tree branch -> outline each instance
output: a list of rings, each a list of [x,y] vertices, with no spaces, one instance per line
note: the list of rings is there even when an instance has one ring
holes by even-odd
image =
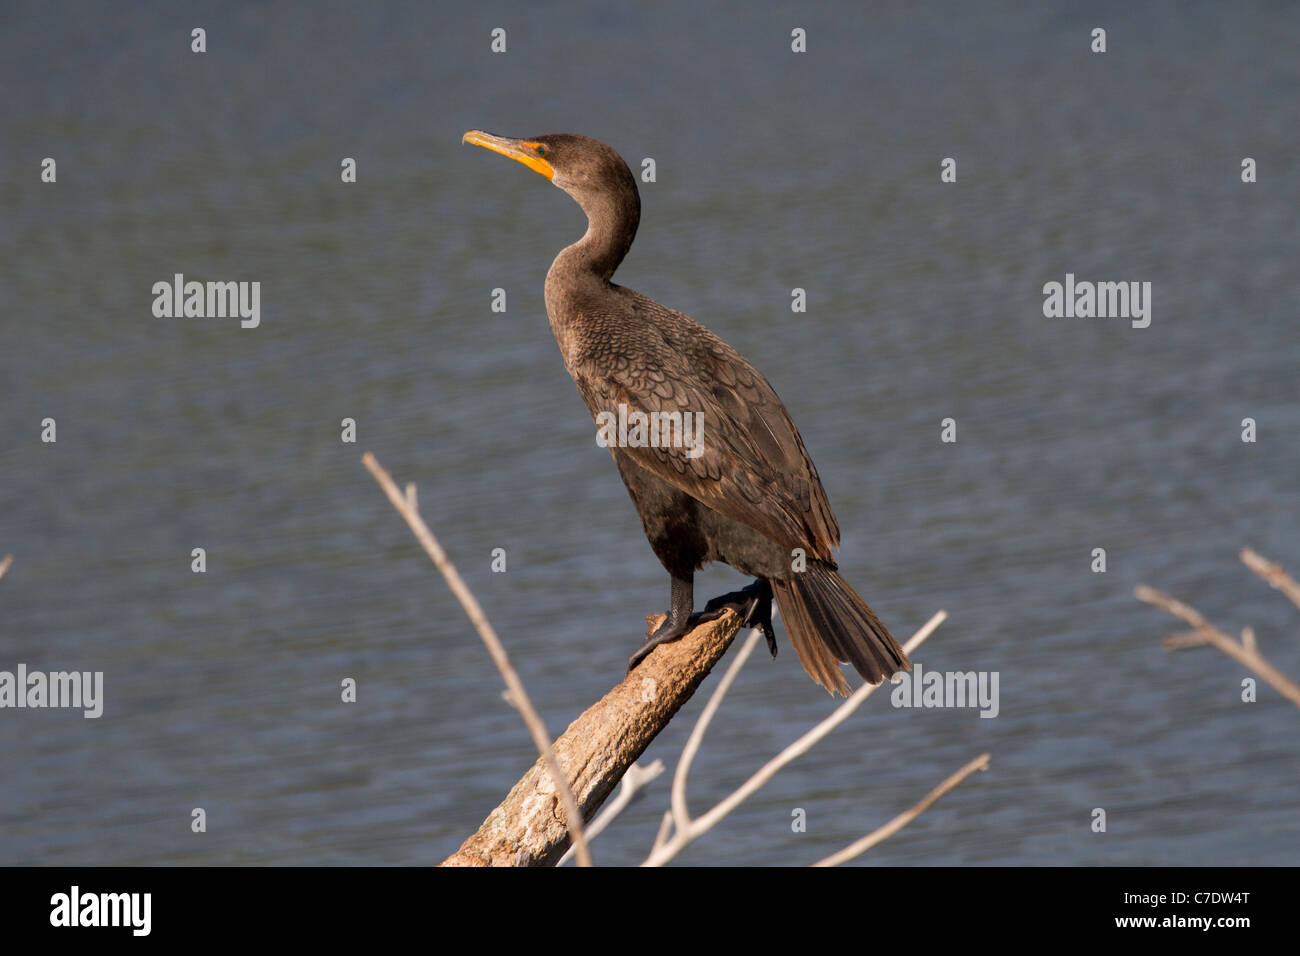
[[[607,804],[587,827],[586,834],[588,840],[593,840],[616,819],[621,812],[655,779],[662,774],[665,768],[662,760],[657,759],[645,767],[634,763],[623,777],[616,797]],[[562,866],[572,858],[574,851],[571,846],[557,865]]]
[[[572,840],[579,865],[591,865],[582,829],[644,751],[690,697],[728,649],[741,625],[740,615],[728,607],[718,618],[697,625],[678,641],[659,647],[605,696],[576,719],[553,745],[487,616],[419,514],[414,484],[403,493],[369,452],[362,459],[441,572],[482,637],[508,686],[507,699],[521,712],[541,756],[474,833],[441,866],[542,866],[558,864]],[[646,865],[663,865],[849,716],[876,688],[864,685],[827,718],[758,771],[734,793],[699,819],[690,818],[685,794],[688,771],[713,714],[758,640],[756,630],[732,663],[689,739],[672,788],[672,805]],[[987,767],[987,754],[943,783],[914,808],[826,862],[854,856],[897,831],[973,770]],[[904,646],[907,653],[914,651],[947,617],[939,611]],[[664,615],[647,618],[653,631]],[[748,594],[737,591],[734,603],[741,604]],[[628,786],[625,796],[629,800],[636,787]]]
[[[692,842],[715,825],[770,780],[785,766],[810,749],[852,714],[880,685],[863,684],[828,716],[753,774],[747,781],[702,816],[688,819],[686,827],[675,827],[670,838],[663,828],[643,866],[661,866],[672,859]],[[909,657],[947,618],[946,611],[938,611],[904,644],[903,650]],[[685,775],[679,774],[681,794],[678,805],[665,819],[674,821],[685,812]],[[715,698],[720,701],[734,674],[729,673],[728,678],[715,692]],[[712,717],[711,711],[701,716],[701,723],[708,726],[704,716]],[[738,670],[745,654],[733,667],[733,672]],[[697,727],[697,734],[702,737],[704,728]]]
[[[1300,687],[1273,666],[1256,649],[1252,631],[1240,642],[1211,624],[1194,608],[1146,585],[1139,585],[1135,590],[1135,596],[1143,602],[1162,608],[1191,626],[1193,630],[1172,635],[1163,642],[1166,649],[1177,649],[1210,644],[1257,674],[1281,693],[1295,705],[1300,708]]]
[[[1240,558],[1249,568],[1276,589],[1280,590],[1296,607],[1300,609],[1300,584],[1287,574],[1280,563],[1270,562],[1248,546],[1240,551]]]
[[[554,743],[554,753],[571,781],[583,818],[589,819],[618,784],[619,780],[695,691],[729,647],[741,624],[740,617],[728,608],[719,618],[698,625],[679,640],[659,647],[599,701],[578,717]],[[443,866],[546,866],[558,862],[568,845],[569,832],[555,812],[555,797],[543,761],[539,759],[455,854],[443,861]]]
[[[522,683],[510,662],[505,649],[476,599],[421,517],[417,506],[415,484],[409,484],[404,497],[388,472],[380,466],[373,454],[367,452],[362,459],[393,505],[406,521],[427,553],[444,576],[451,590],[458,599],[486,645],[507,686],[510,703],[519,711],[541,755],[540,759],[553,800],[556,791],[572,829],[578,865],[591,866],[591,860],[582,831],[584,817],[579,814],[574,795],[550,742],[544,723],[533,707]]]
[[[988,770],[991,754],[984,753],[944,780],[916,805],[876,830],[834,854],[814,864],[818,867],[836,866],[858,856],[902,829],[973,772]]]

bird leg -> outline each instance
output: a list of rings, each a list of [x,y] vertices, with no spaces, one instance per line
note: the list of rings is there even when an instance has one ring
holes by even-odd
[[[777,646],[771,613],[774,594],[767,579],[758,578],[749,586],[711,599],[701,613],[693,613],[693,575],[685,578],[671,577],[671,607],[663,623],[648,637],[642,647],[629,659],[628,671],[632,670],[659,645],[678,640],[696,625],[717,619],[728,609],[735,611],[742,619],[741,627],[757,628],[762,631],[772,658],[777,657]]]
[[[716,597],[707,603],[701,619],[710,620],[719,616],[724,609],[731,608],[742,617],[742,627],[757,628],[762,631],[772,657],[777,657],[777,646],[772,620],[771,608],[774,595],[770,584],[766,579],[758,578],[750,585],[743,589]]]
[[[685,577],[671,576],[671,589],[670,608],[663,623],[648,637],[642,647],[629,659],[628,670],[632,670],[659,645],[680,639],[696,622],[697,615],[693,615],[693,574],[689,574]]]

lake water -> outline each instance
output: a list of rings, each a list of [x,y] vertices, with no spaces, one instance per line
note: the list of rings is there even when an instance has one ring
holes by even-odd
[[[860,864],[1294,864],[1300,861],[1300,713],[1268,687],[1241,703],[1242,668],[1214,650],[1164,651],[1173,620],[1132,598],[1140,581],[1187,599],[1231,633],[1251,624],[1271,661],[1300,679],[1300,613],[1238,562],[1244,544],[1300,570],[1300,258],[1296,227],[1300,14],[1293,5],[818,5],[796,12],[750,3],[569,6],[244,4],[225,9],[169,4],[7,5],[0,15],[0,292],[0,553],[16,556],[0,587],[0,668],[104,671],[104,716],[61,710],[0,710],[0,864],[430,864],[454,851],[536,756],[473,627],[359,460],[365,449],[419,491],[424,514],[485,606],[553,733],[616,683],[668,584],[550,338],[541,286],[552,257],[585,227],[576,204],[521,166],[459,142],[463,131],[586,133],[657,169],[642,187],[642,231],[617,280],[703,321],[763,370],[797,421],[843,528],[842,571],[901,639],[942,607],[951,617],[916,657],[927,670],[999,672],[1000,711],[894,709],[883,692],[679,859],[689,864],[800,864],[819,859],[904,810],[963,763],[988,750],[993,763]],[[780,657],[754,656],[716,720],[692,775],[691,808],[702,812],[834,706],[801,670],[779,624]],[[261,321],[153,317],[151,286],[174,276],[261,282]],[[1042,287],[1077,279],[1152,282],[1152,320],[1045,318]],[[646,856],[669,796],[663,780],[593,846],[598,863],[634,864]],[[699,694],[646,754],[673,763],[706,696]],[[697,578],[697,603],[746,582],[720,566]],[[340,183],[342,158],[357,159],[358,183]],[[358,703],[339,702],[344,677],[358,681]],[[792,28],[807,29],[807,54],[790,52]],[[1241,183],[1242,157],[1257,160],[1258,183]],[[190,832],[191,808],[207,810],[207,833]],[[57,184],[40,182],[42,158],[57,160]],[[206,28],[207,53],[189,52],[194,26]],[[506,548],[507,573],[490,572],[491,549]],[[340,442],[341,419],[357,420],[357,443]],[[790,312],[793,287],[807,290],[807,313]],[[939,181],[944,157],[957,160],[957,183]],[[1107,29],[1107,53],[1089,52],[1096,26]],[[507,29],[507,53],[488,48],[496,26]],[[207,549],[207,573],[190,572],[195,547]],[[1094,807],[1107,810],[1107,833],[1091,832]],[[940,421],[953,418],[958,441],[940,442]],[[1241,442],[1243,418],[1256,420],[1258,441]]]

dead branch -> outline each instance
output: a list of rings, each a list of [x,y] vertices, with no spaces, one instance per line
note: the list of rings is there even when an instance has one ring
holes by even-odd
[[[362,459],[441,572],[481,636],[507,684],[506,699],[521,712],[541,756],[479,828],[442,866],[544,866],[559,863],[571,841],[580,865],[591,865],[582,829],[644,751],[690,697],[727,650],[740,627],[740,616],[728,608],[718,619],[700,624],[678,641],[658,648],[604,697],[577,718],[553,745],[487,616],[419,514],[414,484],[403,493],[369,452]],[[759,632],[754,631],[706,707],[687,745],[673,785],[672,805],[647,864],[662,865],[714,825],[782,769],[851,715],[875,688],[866,684],[818,725],[771,760],[735,792],[700,818],[691,819],[685,800],[686,776],[704,733],[723,696],[755,646]],[[829,865],[853,857],[896,832],[976,769],[987,768],[987,753],[942,783],[916,807],[822,863]],[[904,647],[909,655],[942,623],[947,614],[939,611]],[[626,800],[636,791],[636,785],[624,788]],[[652,630],[664,617],[647,618]]]
[[[1191,631],[1178,632],[1166,638],[1162,645],[1168,650],[1181,649],[1209,644],[1254,672],[1300,708],[1300,687],[1277,669],[1258,652],[1252,630],[1246,629],[1240,642],[1212,624],[1196,609],[1146,585],[1139,585],[1135,590],[1135,596],[1141,601],[1161,608],[1191,626]],[[1274,569],[1284,578],[1289,581],[1278,565],[1271,565],[1247,548],[1242,554],[1242,561],[1273,584],[1268,571]],[[1260,562],[1259,568],[1247,559],[1247,552]],[[1285,591],[1284,584],[1274,583],[1275,587]]]
[[[587,840],[592,840],[607,828],[630,803],[655,779],[662,774],[665,768],[662,760],[657,759],[645,767],[635,763],[629,767],[621,782],[617,795],[605,805],[598,815],[591,822],[586,831]],[[570,860],[574,854],[573,847],[569,847],[557,865],[562,866]]]
[[[902,829],[975,771],[988,770],[991,754],[984,753],[944,780],[916,805],[876,830],[834,854],[814,864],[817,867],[836,866],[858,856]]]
[[[404,497],[389,474],[368,451],[363,457],[363,463],[384,490],[390,501],[407,522],[414,534],[445,578],[450,588],[458,599],[486,645],[507,686],[510,703],[519,711],[540,753],[548,786],[564,808],[564,816],[570,823],[579,866],[591,866],[591,860],[582,831],[584,818],[579,812],[572,790],[553,749],[544,724],[534,708],[497,635],[476,599],[421,517],[418,509],[415,484],[408,484]]]
[[[851,715],[880,685],[863,684],[828,716],[753,774],[746,782],[700,817],[690,819],[685,802],[685,776],[689,769],[689,763],[720,700],[757,640],[752,634],[745,651],[738,655],[693,732],[684,755],[685,766],[679,768],[674,784],[673,809],[667,813],[649,857],[643,862],[642,866],[660,866],[672,859],[692,842],[715,825],[777,774],[781,769],[811,748]],[[909,657],[947,618],[946,611],[939,611],[904,644],[903,650]]]
[[[740,626],[740,617],[729,608],[718,619],[700,624],[676,642],[660,646],[613,689],[576,719],[554,744],[555,755],[570,780],[584,819],[591,818],[633,763],[693,693],[726,651]],[[540,758],[458,851],[441,864],[445,866],[544,866],[558,862],[568,844],[568,831],[557,812],[554,788]]]
[[[1276,589],[1280,590],[1296,607],[1300,609],[1300,584],[1285,572],[1281,564],[1269,561],[1247,546],[1240,553],[1240,558],[1249,568]]]

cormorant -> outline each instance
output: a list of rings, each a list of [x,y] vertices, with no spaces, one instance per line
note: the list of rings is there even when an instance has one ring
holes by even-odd
[[[838,547],[840,531],[817,473],[791,418],[769,383],[745,358],[693,319],[609,280],[632,245],[641,214],[635,178],[618,152],[594,139],[569,133],[510,139],[472,129],[462,139],[522,162],[568,193],[589,217],[586,234],[557,255],[545,281],[545,304],[566,367],[597,423],[656,413],[702,413],[702,451],[682,443],[629,442],[610,449],[653,550],[671,577],[671,605],[665,620],[630,661],[630,669],[659,644],[680,638],[703,616],[693,614],[693,575],[708,562],[721,561],[758,580],[746,589],[708,603],[703,617],[720,614],[723,604],[737,608],[748,626],[761,628],[775,657],[770,603],[774,594],[795,651],[809,676],[832,694],[850,692],[839,663],[851,663],[870,684],[911,665],[886,627],[838,573],[832,550]]]

